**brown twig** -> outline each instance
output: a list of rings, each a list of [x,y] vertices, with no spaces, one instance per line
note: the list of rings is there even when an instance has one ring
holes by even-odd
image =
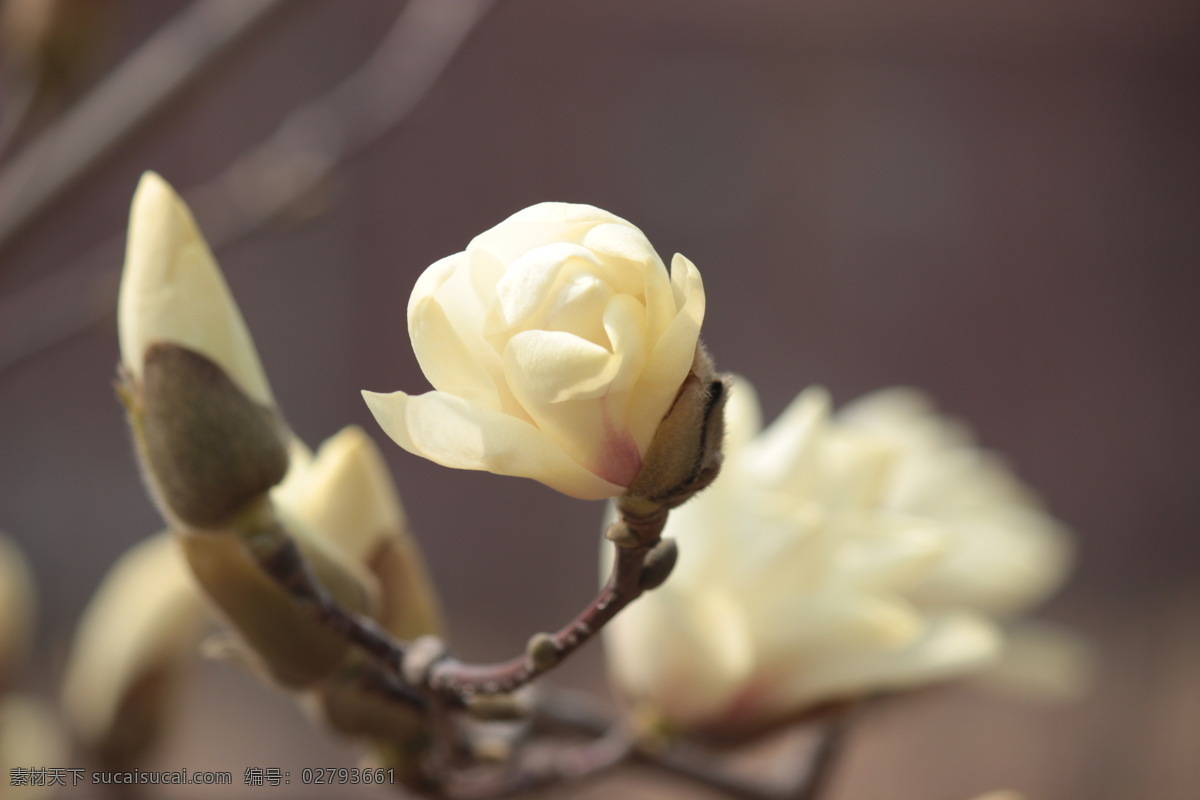
[[[855,704],[847,704],[829,716],[823,725],[820,735],[800,783],[793,792],[788,795],[784,800],[819,800],[827,791],[831,783],[839,758],[844,750],[850,728],[857,715],[859,706]]]
[[[455,800],[480,800],[515,796],[560,783],[569,782],[575,783],[595,777],[626,762],[634,755],[636,742],[623,726],[615,725],[596,738],[578,745],[558,745],[547,747],[525,749],[515,764],[504,770],[483,768],[464,772],[452,777],[444,788],[446,796]]]
[[[645,591],[663,581],[674,563],[673,542],[659,538],[668,514],[665,508],[655,507],[650,515],[643,517],[627,513],[625,502],[618,502],[619,521],[613,524],[606,533],[615,549],[614,566],[606,583],[589,605],[570,622],[553,634],[537,634],[530,639],[524,654],[503,662],[481,665],[464,663],[452,658],[444,658],[432,664],[423,681],[433,691],[465,702],[475,695],[504,694],[514,691],[558,665],[592,638],[612,619]],[[654,555],[664,552],[662,545],[671,545],[666,551],[670,555],[655,562]]]
[[[388,668],[391,674],[386,680],[381,679],[379,688],[394,697],[417,707],[423,707],[427,704],[423,695],[400,678],[405,656],[405,647],[372,619],[352,613],[339,604],[315,576],[296,544],[280,526],[276,526],[246,537],[246,544],[260,567],[297,601],[321,622]]]

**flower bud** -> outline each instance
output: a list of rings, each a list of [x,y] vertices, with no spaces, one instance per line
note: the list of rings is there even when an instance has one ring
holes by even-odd
[[[140,542],[121,557],[108,572],[80,621],[67,667],[63,693],[63,708],[75,733],[83,745],[107,764],[121,766],[133,764],[160,738],[169,721],[186,663],[195,651],[205,617],[204,602],[193,583],[178,546],[170,534],[162,534]]]
[[[665,414],[674,406],[694,360],[704,309],[704,290],[698,270],[685,258],[676,254],[670,273],[643,234],[627,222],[592,206],[547,202],[523,210],[471,241],[465,251],[435,262],[419,279],[408,304],[409,332],[419,364],[436,390],[422,395],[363,393],[381,427],[404,449],[446,466],[532,478],[578,499],[599,499],[621,495],[636,479]]]
[[[224,279],[186,204],[159,175],[147,171],[141,178],[132,203],[126,254],[118,304],[118,325],[122,363],[135,382],[140,381],[147,349],[156,342],[169,342],[193,350],[215,363],[255,404],[273,406],[273,398],[250,334]]]
[[[14,541],[0,532],[0,691],[6,686],[23,661],[31,644],[32,626],[34,611],[34,591],[33,582],[24,559]]]
[[[229,525],[232,517],[280,481],[286,469],[289,434],[278,413],[250,335],[225,282],[186,205],[158,175],[144,173],[131,207],[127,252],[118,305],[123,384],[119,388],[151,491],[168,522],[180,529],[217,529]]]
[[[350,425],[324,443],[314,459],[304,468],[293,472],[273,493],[273,498],[354,562],[369,570],[379,582],[381,603],[377,619],[398,638],[408,640],[427,634],[440,634],[442,627],[439,603],[420,552],[410,532],[397,492],[378,448],[360,427]]]

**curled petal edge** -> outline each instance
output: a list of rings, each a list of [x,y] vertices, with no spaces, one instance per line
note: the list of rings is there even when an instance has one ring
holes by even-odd
[[[542,431],[527,422],[499,412],[478,407],[459,397],[436,391],[414,396],[401,392],[385,394],[363,391],[363,397],[377,421],[388,435],[405,450],[447,467],[487,471],[497,474],[531,478],[572,497],[587,500],[605,499],[622,494],[626,488],[606,481],[574,461]]]

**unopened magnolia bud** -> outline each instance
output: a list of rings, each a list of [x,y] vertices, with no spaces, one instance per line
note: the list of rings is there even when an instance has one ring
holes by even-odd
[[[624,505],[627,498],[644,501],[668,508],[676,506],[713,481],[720,469],[722,441],[724,433],[723,410],[727,392],[725,380],[715,374],[711,360],[698,343],[691,371],[685,379],[674,402],[661,422],[645,456],[641,468],[622,500]]]
[[[229,525],[233,517],[280,482],[287,471],[290,435],[276,409],[254,402],[215,362],[196,352],[174,344],[158,343],[147,348],[140,385],[125,386],[131,398],[129,412],[135,438],[149,484],[166,519],[180,529],[218,529]]]
[[[12,540],[0,533],[0,691],[9,682],[9,678],[24,659],[30,644],[34,606],[34,596],[33,583],[24,559]]]
[[[81,743],[108,765],[132,764],[160,738],[176,700],[177,686],[187,660],[195,652],[204,618],[204,602],[192,581],[177,544],[169,534],[163,534],[139,543],[119,559],[106,576],[81,619],[67,669],[63,699],[65,714]]]
[[[228,532],[185,534],[180,539],[186,559],[199,583],[259,660],[270,677],[289,688],[305,688],[333,673],[350,649],[348,641],[327,627],[265,572],[247,546],[243,536]],[[355,613],[370,613],[377,601],[373,581],[313,534],[297,534],[295,541],[317,579],[344,607]],[[278,536],[278,546],[286,546],[286,534],[278,530],[275,534],[267,532],[261,536]],[[299,523],[289,520],[288,527],[295,530]],[[259,541],[256,546],[270,546]]]
[[[670,575],[674,568],[678,558],[678,548],[674,539],[670,538],[663,538],[649,552],[644,560],[639,580],[640,585],[643,590],[652,590],[662,585]]]

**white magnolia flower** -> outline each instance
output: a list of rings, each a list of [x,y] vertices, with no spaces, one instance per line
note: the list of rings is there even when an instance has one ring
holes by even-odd
[[[219,365],[250,398],[261,405],[273,405],[270,388],[247,327],[210,250],[185,203],[161,177],[151,171],[142,175],[131,208],[126,257],[118,304],[118,324],[122,362],[135,378],[140,377],[146,347],[159,341],[177,344],[199,352]]]
[[[704,312],[704,291],[698,270],[682,255],[675,255],[670,274],[644,235],[626,221],[592,206],[546,202],[523,210],[471,241],[466,250],[436,262],[419,278],[408,305],[409,332],[419,364],[436,390],[422,395],[363,393],[382,428],[406,450],[447,466],[533,478],[576,498],[597,499],[619,495],[633,481],[657,428],[692,365]]]
[[[828,396],[818,388],[805,391],[768,430],[759,432],[757,402],[751,388],[742,380],[733,386],[727,417],[726,463],[714,485],[672,513],[665,534],[679,539],[679,563],[669,580],[619,615],[606,630],[611,669],[618,688],[638,710],[670,728],[730,740],[744,739],[824,702],[881,691],[908,688],[964,674],[994,659],[1000,644],[997,630],[985,616],[963,607],[927,608],[915,603],[913,595],[947,555],[951,535],[940,522],[894,511],[885,505],[898,458],[885,441],[830,422]]]

